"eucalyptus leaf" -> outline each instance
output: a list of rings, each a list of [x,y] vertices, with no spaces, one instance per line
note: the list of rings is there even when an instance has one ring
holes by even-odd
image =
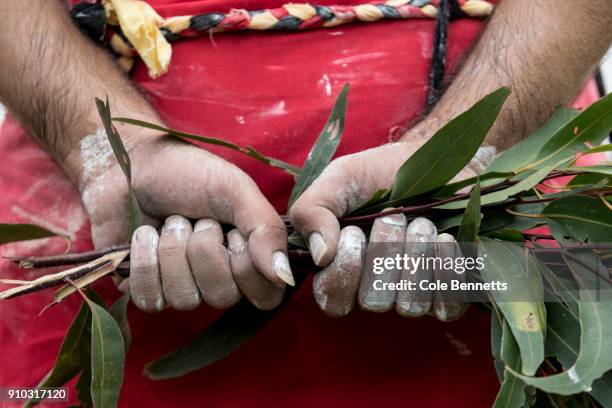
[[[125,347],[121,330],[111,314],[102,307],[86,298],[91,311],[91,388],[91,397],[96,408],[116,407],[121,387],[123,383],[125,355]]]
[[[526,399],[525,390],[525,383],[504,370],[504,379],[493,406],[495,408],[523,408]],[[521,354],[518,345],[514,338],[508,322],[504,320],[503,323],[501,351],[501,357],[506,366],[510,367],[517,371],[521,370]]]
[[[434,221],[438,232],[444,232],[459,226],[463,217],[463,213],[459,213],[451,216],[438,219]],[[453,211],[448,213],[453,214]]]
[[[536,157],[538,153],[541,149],[560,128],[574,118],[579,113],[575,109],[559,108],[544,125],[522,141],[514,145],[494,158],[483,173],[496,172],[511,172],[531,163]]]
[[[591,395],[605,408],[612,408],[612,371],[608,371],[604,376],[597,380],[593,383],[592,388]]]
[[[320,175],[331,160],[341,140],[342,134],[344,129],[347,104],[347,96],[350,86],[346,84],[341,91],[337,99],[330,115],[323,129],[319,135],[308,156],[297,179],[289,199],[288,208],[292,206],[300,195],[309,187],[316,178]]]
[[[494,361],[494,365],[500,386],[504,379],[505,366],[501,357],[502,331],[502,323],[503,319],[499,311],[496,307],[494,303],[492,303],[491,318],[491,350]]]
[[[115,156],[127,180],[129,196],[130,212],[130,221],[129,238],[133,233],[142,223],[142,212],[140,208],[136,194],[132,186],[131,168],[131,164],[129,156],[121,140],[121,137],[112,123],[109,103],[107,98],[106,103],[99,99],[95,98],[96,105],[107,136]]]
[[[483,217],[480,229],[482,233],[489,233],[499,231],[506,229],[511,229],[520,231],[524,231],[532,228],[540,224],[546,223],[544,219],[521,217],[514,215],[502,210],[491,210],[483,213]],[[535,203],[533,204],[523,204],[513,207],[514,210],[519,213],[532,215],[533,214],[540,214],[544,207],[544,205],[540,203]]]
[[[128,290],[118,299],[113,304],[110,309],[111,314],[119,326],[121,330],[124,341],[125,349],[126,354],[130,346],[132,338],[128,318],[127,312],[128,306],[130,302],[131,296],[129,290]]]
[[[608,242],[612,241],[612,211],[598,198],[579,195],[575,195],[559,199],[549,204],[542,212],[541,216],[546,218],[553,234],[558,240],[562,240],[565,236],[569,236],[579,241],[600,242]]]
[[[520,246],[512,243],[496,241],[485,237],[480,237],[480,252],[485,260],[485,267],[481,272],[484,282],[502,281],[506,283],[508,287],[507,291],[491,291],[491,296],[507,321],[519,346],[522,363],[522,371],[528,375],[533,375],[544,359],[544,344],[546,319],[543,298],[543,287],[540,274],[535,265],[532,254]]]
[[[21,223],[7,224],[9,223],[0,223],[0,245],[13,242],[38,239],[56,236],[59,235],[42,227],[33,224]]]
[[[608,164],[606,165],[598,165],[588,166],[570,167],[565,170],[571,171],[575,171],[586,172],[601,174],[611,176],[612,174],[612,165]]]
[[[576,360],[579,352],[580,344],[580,323],[578,317],[573,315],[571,311],[560,302],[549,302],[546,304],[547,312],[547,322],[546,355],[556,357],[565,369],[570,368]]]
[[[598,275],[593,273],[589,268],[601,268],[600,261],[596,254],[590,250],[574,256],[581,262],[571,258],[567,259],[567,263],[571,268],[580,287],[579,315],[581,332],[580,337],[580,347],[577,358],[571,367],[559,374],[543,377],[533,377],[525,376],[514,371],[513,374],[529,384],[549,393],[568,395],[591,391],[593,382],[604,375],[608,370],[612,369],[612,354],[610,350],[612,346],[612,302],[608,299],[603,301],[598,298],[601,293],[610,293],[610,285]]]
[[[444,186],[437,190],[432,194],[432,198],[444,198],[452,196],[455,193],[464,188],[474,184],[478,181],[482,182],[490,180],[498,180],[512,177],[514,173],[508,172],[487,172],[477,176],[473,177],[460,181],[454,183],[450,183]]]
[[[93,403],[91,395],[91,365],[89,360],[87,365],[83,370],[75,386],[75,390],[77,393],[77,397],[81,408],[89,408],[93,407]]]
[[[471,193],[470,198],[463,215],[456,239],[460,243],[476,243],[480,227],[481,220],[480,205],[480,184],[477,182]]]
[[[604,144],[591,148],[583,153],[583,155],[587,155],[599,153],[608,152],[612,151],[612,144],[608,143],[609,144]]]
[[[609,94],[592,104],[585,110],[557,131],[553,137],[546,143],[538,153],[535,161],[527,166],[540,168],[548,164],[557,162],[563,159],[572,157],[577,153],[588,150],[587,142],[595,146],[600,144],[609,135],[612,128],[612,94]]]
[[[91,315],[90,308],[84,301],[65,335],[56,360],[52,369],[39,384],[36,388],[57,387],[61,387],[89,366],[90,360],[90,355],[91,333],[90,329],[91,323]],[[90,289],[88,289],[87,293],[92,302],[104,307],[104,302],[97,293]],[[39,403],[40,400],[31,399],[26,403],[25,407],[31,407]]]
[[[444,185],[462,170],[470,161],[482,143],[500,111],[503,104],[510,93],[509,89],[504,87],[488,95],[474,105],[467,111],[452,120],[435,134],[403,164],[397,173],[390,198],[390,200],[413,197],[431,191]]]
[[[144,121],[135,119],[119,117],[115,117],[111,119],[117,122],[129,124],[141,127],[160,131],[177,138],[190,140],[223,147],[243,153],[257,160],[273,167],[279,168],[294,177],[298,176],[300,171],[299,167],[292,165],[281,160],[264,155],[250,146],[242,147],[235,144],[219,138],[209,137],[199,135],[180,131]]]
[[[493,192],[482,196],[481,199],[481,205],[488,205],[504,201],[512,196],[531,189],[541,182],[550,172],[561,164],[567,161],[565,158],[564,160],[556,163],[550,164],[535,171],[533,171],[526,177],[521,180],[517,183],[503,190]],[[441,205],[435,208],[444,209],[457,209],[464,208],[467,204],[467,200],[462,200]]]
[[[567,187],[572,188],[588,187],[592,186],[596,184],[600,184],[604,187],[612,187],[612,177],[609,175],[598,173],[588,173],[586,174],[581,174],[574,177],[567,185]]]
[[[270,311],[265,311],[258,309],[245,299],[241,300],[239,304],[229,309],[218,319],[209,326],[195,339],[178,349],[150,363],[145,366],[145,373],[150,379],[157,380],[179,377],[210,365],[224,358],[253,337],[273,318],[277,315],[281,308],[304,283],[306,276],[302,274],[296,276],[296,286],[286,288],[283,300],[280,306]]]
[[[492,238],[505,241],[520,242],[524,242],[525,238],[522,232],[516,229],[504,228],[496,231],[492,231],[486,234],[489,238]]]
[[[307,245],[305,241],[301,235],[296,231],[295,231],[290,235],[289,235],[287,240],[288,244],[301,248],[307,249]]]
[[[82,371],[87,364],[90,357],[90,333],[91,315],[89,307],[84,301],[65,335],[53,368],[36,388],[59,387],[65,384]],[[39,403],[40,400],[31,399],[26,403],[25,407],[31,407]]]

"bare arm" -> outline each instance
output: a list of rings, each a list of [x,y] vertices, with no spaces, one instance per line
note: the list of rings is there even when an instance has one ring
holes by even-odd
[[[285,282],[292,284],[293,280],[286,253],[287,237],[284,223],[253,181],[240,169],[203,149],[167,138],[155,132],[118,126],[131,157],[134,187],[148,225],[140,227],[133,236],[130,261],[131,275],[128,282],[134,303],[141,309],[153,312],[161,310],[168,305],[178,310],[193,309],[203,302],[217,308],[226,308],[238,302],[242,294],[261,309],[272,309],[281,301]],[[125,178],[113,157],[94,104],[94,97],[109,97],[114,116],[136,117],[159,123],[159,118],[144,98],[118,69],[106,52],[89,42],[72,23],[60,0],[30,0],[26,2],[0,0],[3,24],[0,34],[0,99],[49,153],[54,157],[79,188],[92,225],[92,239],[96,246],[103,247],[128,241],[129,207]],[[236,226],[229,236],[231,252],[226,249],[220,222]]]
[[[452,83],[432,112],[414,130],[424,135],[429,135],[454,117],[466,110],[485,95],[502,86],[511,86],[513,91],[487,141],[499,149],[508,148],[522,139],[542,124],[556,108],[570,102],[584,84],[586,78],[604,55],[612,43],[612,6],[608,0],[576,1],[541,0],[506,0],[501,2],[477,45]]]
[[[4,27],[0,36],[0,48],[3,54],[0,63],[0,99],[49,153],[53,155],[75,181],[79,176],[77,163],[71,163],[70,153],[76,149],[80,140],[87,135],[94,133],[100,125],[93,97],[103,98],[108,95],[115,114],[127,113],[155,120],[157,116],[144,98],[121,72],[106,52],[89,41],[74,25],[60,0],[33,0],[26,2],[0,0]]]

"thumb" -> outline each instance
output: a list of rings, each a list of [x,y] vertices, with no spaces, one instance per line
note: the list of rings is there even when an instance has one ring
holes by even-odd
[[[306,240],[314,262],[318,266],[325,267],[335,258],[341,228],[337,218],[343,215],[357,198],[356,192],[346,187],[356,184],[349,181],[349,172],[336,170],[345,170],[337,168],[336,161],[331,164],[299,198],[290,209],[289,213],[292,223],[298,231]]]

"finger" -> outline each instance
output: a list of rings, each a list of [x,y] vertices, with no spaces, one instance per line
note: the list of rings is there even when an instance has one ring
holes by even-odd
[[[221,309],[230,307],[238,302],[240,298],[240,293],[232,277],[230,266],[229,256],[226,249],[223,245],[223,233],[219,223],[211,219],[201,219],[195,225],[187,247],[187,256],[192,273],[205,303],[212,307]]]
[[[285,224],[272,206],[263,195],[253,180],[241,170],[218,157],[189,145],[176,145],[177,151],[184,151],[183,160],[173,161],[173,172],[166,174],[145,174],[140,176],[139,182],[147,193],[145,205],[152,212],[167,214],[172,211],[193,219],[212,218],[218,221],[235,225],[248,242],[247,246],[255,267],[272,282],[294,284],[293,278],[287,256],[287,237]],[[207,166],[203,173],[193,171],[194,164],[199,165],[203,160]],[[180,183],[176,183],[176,173],[181,175]],[[159,186],[173,186],[172,190]]]
[[[160,311],[164,308],[166,303],[164,297],[158,259],[158,254],[159,236],[155,228],[148,226],[141,226],[133,234],[130,253],[130,272],[129,287],[133,303],[140,309],[147,312],[156,312]]]
[[[416,261],[421,260],[416,269],[411,261],[411,268],[402,268],[399,280],[412,283],[414,290],[406,290],[398,291],[396,302],[396,312],[402,316],[409,317],[416,317],[425,315],[431,310],[432,294],[430,290],[420,290],[418,285],[422,280],[431,281],[433,277],[433,268],[427,263],[423,261],[434,256],[434,246],[437,236],[436,226],[426,218],[417,218],[410,223],[407,228],[405,250],[407,259]]]
[[[379,262],[383,262],[387,259],[395,259],[397,255],[402,256],[404,252],[406,229],[406,217],[402,214],[395,214],[377,218],[374,222],[370,235],[366,256],[364,273],[362,275],[359,290],[359,304],[362,309],[374,312],[385,312],[394,307],[396,296],[396,290],[391,290],[387,287],[382,285],[398,282],[400,270],[395,266],[385,269],[379,273],[374,273],[374,266]]]
[[[349,155],[332,161],[323,172],[297,200],[290,209],[289,213],[292,223],[300,234],[305,237],[314,263],[321,267],[329,265],[336,256],[340,234],[340,225],[337,219],[353,207],[357,205],[360,200],[362,185],[356,181],[361,172],[358,165],[351,166]]]
[[[435,279],[443,283],[447,283],[449,290],[441,291],[435,291],[433,297],[433,313],[436,318],[442,321],[452,321],[461,317],[467,309],[468,304],[464,302],[462,291],[450,290],[452,280],[465,281],[465,274],[457,274],[453,268],[444,268],[445,263],[451,264],[447,260],[452,260],[454,266],[454,259],[461,257],[462,255],[458,245],[454,238],[448,234],[444,233],[437,236],[436,253],[436,260],[442,259],[442,268],[438,262],[434,271]]]
[[[159,262],[162,280],[164,294],[169,305],[173,308],[179,310],[191,310],[196,308],[201,302],[200,294],[190,270],[187,255],[187,247],[189,239],[192,233],[192,228],[190,222],[182,216],[175,215],[167,218],[161,233],[159,245]]]
[[[347,315],[354,307],[356,295],[358,290],[363,263],[363,245],[366,239],[362,230],[354,226],[347,226],[341,230],[338,246],[338,251],[332,263],[314,276],[313,289],[315,299],[323,312],[332,317],[339,317]]]
[[[228,237],[229,255],[232,275],[236,284],[242,293],[253,305],[262,310],[270,310],[275,308],[281,303],[285,288],[284,284],[276,284],[271,282],[267,279],[254,267],[246,247],[246,243],[239,230],[235,229],[228,233]]]
[[[256,269],[262,273],[271,282],[280,284],[285,283],[294,287],[295,283],[287,255],[287,233],[285,225],[281,218],[255,185],[254,182],[249,182],[249,187],[244,189],[244,195],[235,200],[233,204],[234,211],[233,216],[235,224],[247,241],[247,248],[252,262]]]
[[[287,230],[284,223],[276,213],[272,207],[264,209],[267,213],[264,213],[263,208],[254,210],[244,208],[237,220],[244,219],[244,222],[238,221],[236,225],[244,235],[243,229],[251,232],[247,239],[247,246],[251,260],[257,269],[269,280],[274,283],[285,283],[295,287],[295,282],[287,254]],[[253,228],[249,225],[254,222],[258,224]]]

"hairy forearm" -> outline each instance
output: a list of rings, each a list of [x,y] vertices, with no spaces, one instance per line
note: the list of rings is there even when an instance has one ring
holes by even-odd
[[[501,86],[510,86],[513,91],[485,142],[499,149],[504,149],[518,142],[542,124],[556,108],[570,102],[584,84],[585,80],[610,46],[612,41],[612,10],[609,0],[573,1],[543,0],[504,0],[499,6],[477,45],[435,108],[413,131],[417,134],[430,134],[451,119],[467,109],[478,100]]]
[[[58,0],[31,0],[24,2],[9,0],[0,0],[0,7],[3,17],[3,28],[0,34],[0,48],[3,54],[0,63],[0,99],[20,121],[30,133],[64,168],[76,182],[78,165],[70,163],[82,137],[95,132],[101,125],[94,102],[94,97],[104,98],[109,97],[114,114],[126,114],[154,119],[155,113],[146,101],[119,70],[106,52],[90,42],[73,24],[62,2]]]

